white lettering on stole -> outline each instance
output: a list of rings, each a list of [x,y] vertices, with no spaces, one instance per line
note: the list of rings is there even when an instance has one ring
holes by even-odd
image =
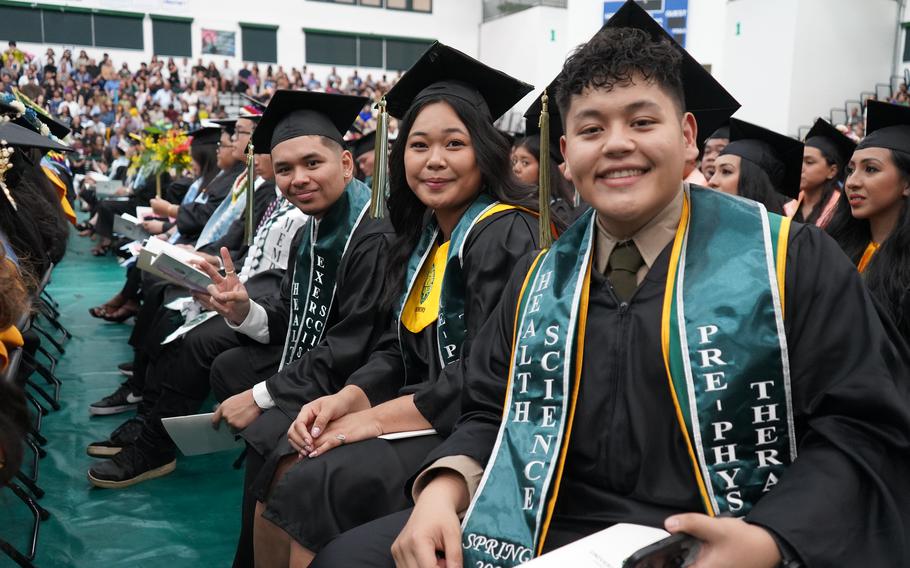
[[[721,390],[725,390],[727,387],[727,383],[721,382],[725,377],[725,372],[713,372],[704,374],[703,376],[707,384],[706,388],[706,392],[711,392]]]
[[[774,381],[769,380],[751,383],[750,384],[750,389],[756,390],[756,386],[759,393],[757,400],[765,400],[770,399],[770,395],[768,393],[768,386],[774,385]]]
[[[558,342],[559,338],[558,336],[559,332],[559,325],[550,325],[545,331],[546,336],[545,345],[549,347],[554,345]]]
[[[543,477],[542,473],[534,474],[532,470],[536,467],[542,470],[545,466],[545,462],[537,460],[529,462],[524,469],[524,475],[527,480],[531,481],[535,481],[539,480]]]
[[[713,324],[711,325],[701,326],[697,327],[700,338],[699,344],[703,345],[711,343],[710,338],[719,331],[719,327]]]
[[[517,379],[521,382],[521,386],[519,390],[519,394],[527,394],[528,379],[532,374],[529,372],[520,372],[516,374]]]
[[[537,281],[537,285],[533,291],[535,294],[540,292],[548,288],[550,284],[552,277],[553,271],[551,270],[541,274]]]
[[[541,294],[535,294],[531,299],[531,306],[528,311],[528,314],[533,314],[539,312],[540,308],[540,304]]]
[[[525,423],[529,422],[530,408],[530,401],[515,401],[515,406],[513,422],[516,423]]]
[[[701,358],[701,362],[700,367],[704,368],[715,365],[718,366],[725,366],[728,364],[720,358],[722,354],[721,349],[711,348],[699,350],[698,351]]]
[[[557,370],[557,367],[548,365],[550,358],[555,356],[557,359],[560,357],[561,353],[557,351],[553,351],[551,352],[546,352],[541,359],[541,367],[546,371],[551,372]]]
[[[522,334],[520,339],[523,340],[528,338],[532,338],[536,336],[536,331],[534,326],[534,322],[535,321],[531,320],[528,325],[524,332]]]

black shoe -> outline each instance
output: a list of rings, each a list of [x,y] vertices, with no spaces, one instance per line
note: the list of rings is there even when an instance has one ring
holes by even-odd
[[[89,445],[86,450],[87,454],[94,457],[111,457],[119,453],[123,447],[127,446],[136,441],[144,425],[144,418],[138,416],[129,419],[114,430],[108,439],[103,441],[94,442]]]
[[[132,361],[119,364],[118,367],[119,372],[123,375],[130,378],[134,376],[133,367],[133,362]]]
[[[92,415],[110,415],[124,412],[135,409],[142,400],[142,396],[134,395],[127,383],[123,383],[114,393],[90,405],[89,410]]]
[[[137,443],[124,448],[121,452],[111,459],[98,463],[89,470],[88,475],[89,481],[95,486],[101,488],[115,489],[128,487],[145,481],[166,475],[174,471],[176,464],[175,453],[171,451],[159,453],[151,452],[146,450]]]

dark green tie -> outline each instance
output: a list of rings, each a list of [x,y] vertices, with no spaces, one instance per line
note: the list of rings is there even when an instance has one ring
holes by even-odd
[[[615,292],[620,301],[626,302],[631,298],[637,288],[637,272],[644,263],[642,256],[632,240],[616,245],[609,258],[607,266],[607,276],[613,286]]]

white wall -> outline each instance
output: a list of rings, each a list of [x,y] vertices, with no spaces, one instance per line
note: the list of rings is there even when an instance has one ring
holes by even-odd
[[[872,90],[877,82],[889,82],[897,21],[897,4],[891,0],[738,0],[727,5],[723,39],[722,65],[715,74],[743,106],[736,116],[783,133],[796,135],[800,125],[810,125],[816,116],[827,116],[830,108],[843,106],[845,100],[858,98],[861,91]]]
[[[534,7],[486,22],[482,25],[480,37],[481,49],[479,58],[485,63],[510,75],[535,86],[535,90],[515,106],[511,114],[520,116],[531,105],[537,93],[552,81],[560,71],[567,52],[565,28],[566,24],[566,10],[548,7]],[[524,123],[516,116],[510,116],[502,127],[512,130],[522,130]]]
[[[864,0],[858,3],[853,0],[800,0],[798,32],[795,39],[793,79],[789,97],[788,133],[796,133],[799,126],[810,126],[817,116],[827,117],[832,107],[843,108],[846,99],[859,99],[861,91],[873,91],[877,83],[889,83],[898,21],[898,4],[892,0]],[[862,38],[862,41],[846,42],[842,39],[851,35]]]
[[[50,0],[49,4],[88,8],[113,9],[193,18],[192,35],[193,62],[201,56],[204,62],[215,61],[220,68],[226,56],[201,55],[201,30],[205,28],[236,32],[236,56],[230,59],[235,70],[241,65],[242,43],[239,22],[277,25],[277,52],[279,60],[286,70],[292,67],[300,68],[305,61],[303,28],[439,40],[474,56],[478,56],[480,26],[482,19],[482,0],[434,0],[432,14],[299,0],[258,0],[252,4],[247,0],[107,0],[90,0],[59,2]],[[85,47],[91,57],[99,59],[104,51],[109,53],[116,64],[125,61],[133,68],[153,55],[151,18],[144,19],[145,50],[131,50]],[[20,49],[43,55],[47,45],[20,42]],[[49,45],[60,55],[64,47],[75,49],[75,56],[83,46]],[[330,66],[314,66],[318,78],[322,81]]]
[[[699,62],[704,65],[710,65],[712,74],[717,75],[723,66],[724,48],[724,31],[726,23],[727,0],[689,0],[687,19],[687,27],[686,50]]]

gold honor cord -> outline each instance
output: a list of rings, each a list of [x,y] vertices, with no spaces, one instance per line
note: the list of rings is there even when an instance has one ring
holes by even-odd
[[[162,199],[161,177],[162,173],[163,172],[159,171],[156,174],[156,196],[158,199]]]
[[[384,96],[376,106],[379,112],[378,116],[374,152],[374,165],[372,177],[372,194],[370,210],[370,216],[375,219],[383,218],[388,190],[388,133],[389,115],[387,111],[387,103]]]
[[[248,246],[252,246],[254,237],[254,201],[253,194],[255,190],[255,176],[254,147],[251,140],[247,147],[247,195],[247,199],[245,207],[246,211],[245,228],[245,239]]]
[[[550,216],[550,170],[549,147],[550,143],[549,134],[550,128],[548,106],[548,97],[546,89],[541,98],[542,108],[539,120],[540,136],[539,173],[539,246],[543,249],[549,248],[552,244],[552,238]]]

